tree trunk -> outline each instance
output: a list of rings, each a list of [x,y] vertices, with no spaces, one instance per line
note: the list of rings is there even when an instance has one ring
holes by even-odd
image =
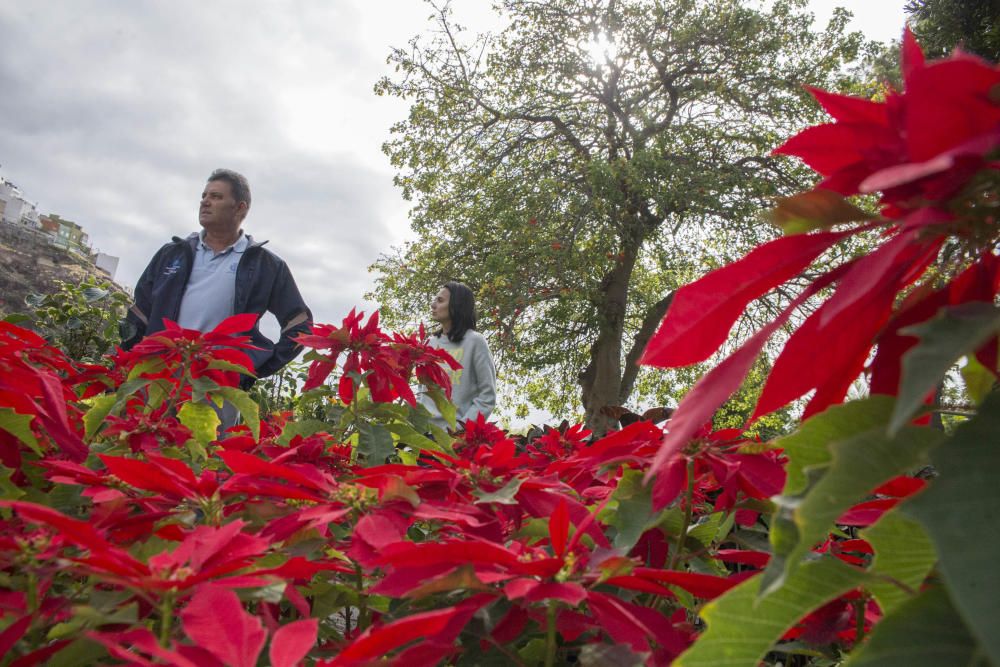
[[[649,307],[645,314],[640,329],[636,334],[632,342],[632,346],[627,355],[618,397],[619,405],[624,405],[632,393],[639,370],[639,360],[647,345],[659,326],[672,302],[675,292],[671,291],[661,300]]]
[[[629,285],[641,243],[639,238],[625,244],[622,258],[602,282],[602,301],[600,305],[603,317],[596,339],[591,347],[589,364],[580,376],[581,396],[585,414],[585,425],[597,436],[604,435],[609,429],[617,426],[617,422],[600,411],[602,407],[619,405],[619,393],[622,381],[622,356],[624,327]]]

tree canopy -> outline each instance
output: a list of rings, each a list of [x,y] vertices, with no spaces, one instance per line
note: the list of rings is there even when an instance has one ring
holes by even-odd
[[[641,381],[636,361],[666,311],[674,289],[737,255],[773,232],[757,218],[774,196],[803,186],[804,174],[768,153],[780,140],[819,116],[803,85],[841,88],[845,63],[857,56],[862,37],[844,32],[849,15],[839,10],[825,28],[816,32],[803,0],[777,0],[765,11],[738,0],[505,0],[500,6],[509,23],[497,36],[471,36],[453,21],[448,5],[436,7],[434,29],[389,55],[398,73],[377,83],[377,92],[409,101],[409,116],[395,126],[384,148],[398,172],[396,182],[415,204],[411,214],[416,240],[379,258],[375,294],[388,322],[398,325],[421,317],[439,284],[456,277],[476,291],[481,321],[509,382],[514,381],[534,405],[562,412],[582,403],[589,426],[600,431],[607,425],[600,408],[628,401]]]
[[[956,46],[994,62],[1000,60],[1000,0],[910,0],[905,7],[912,29],[929,57],[943,57],[952,51]]]

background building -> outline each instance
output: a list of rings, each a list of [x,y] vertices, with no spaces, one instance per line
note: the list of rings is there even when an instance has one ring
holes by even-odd
[[[39,215],[35,204],[26,200],[18,187],[0,176],[0,199],[3,203],[2,221],[9,224],[22,225],[35,228],[40,228]]]
[[[103,252],[97,252],[94,256],[94,263],[97,268],[105,272],[111,280],[114,280],[118,266],[119,258]]]
[[[54,237],[53,244],[75,252],[90,255],[89,238],[78,223],[62,218],[56,214],[47,214],[40,217],[40,227]]]

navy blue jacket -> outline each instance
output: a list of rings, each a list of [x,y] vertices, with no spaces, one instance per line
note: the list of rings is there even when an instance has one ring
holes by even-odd
[[[262,378],[277,372],[298,354],[300,347],[292,341],[294,337],[311,329],[312,315],[303,300],[286,263],[273,253],[263,248],[266,241],[258,243],[248,236],[249,245],[241,257],[236,274],[234,314],[254,313],[259,316],[250,334],[253,344],[264,349],[247,351],[254,363],[257,377]],[[177,321],[184,292],[192,270],[198,236],[194,235],[185,239],[175,237],[155,254],[141,276],[135,289],[134,303],[122,324],[122,347],[128,350],[145,336],[164,329],[163,319]],[[259,317],[267,311],[273,313],[282,329],[279,340],[276,344],[259,331]]]

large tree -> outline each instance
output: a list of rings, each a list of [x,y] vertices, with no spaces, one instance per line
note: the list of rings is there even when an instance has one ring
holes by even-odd
[[[379,258],[375,295],[389,320],[397,324],[420,317],[439,284],[454,276],[467,282],[477,291],[482,322],[507,372],[537,405],[556,410],[568,407],[567,387],[578,386],[588,425],[601,432],[607,425],[601,406],[622,404],[633,394],[639,369],[636,362],[668,306],[673,289],[745,249],[767,232],[755,219],[774,195],[802,185],[792,166],[769,157],[770,148],[817,116],[802,87],[807,83],[833,88],[860,46],[860,35],[844,35],[847,14],[838,11],[823,31],[814,31],[803,0],[776,0],[768,11],[755,9],[738,0],[505,0],[499,7],[509,22],[499,36],[468,39],[446,6],[436,8],[435,29],[390,54],[398,74],[380,81],[376,91],[409,100],[410,110],[384,147],[398,171],[397,182],[413,202],[412,223],[416,240]]]
[[[909,23],[927,55],[933,57],[944,57],[957,46],[994,62],[1000,61],[1000,0],[909,0],[904,8],[908,15]]]

